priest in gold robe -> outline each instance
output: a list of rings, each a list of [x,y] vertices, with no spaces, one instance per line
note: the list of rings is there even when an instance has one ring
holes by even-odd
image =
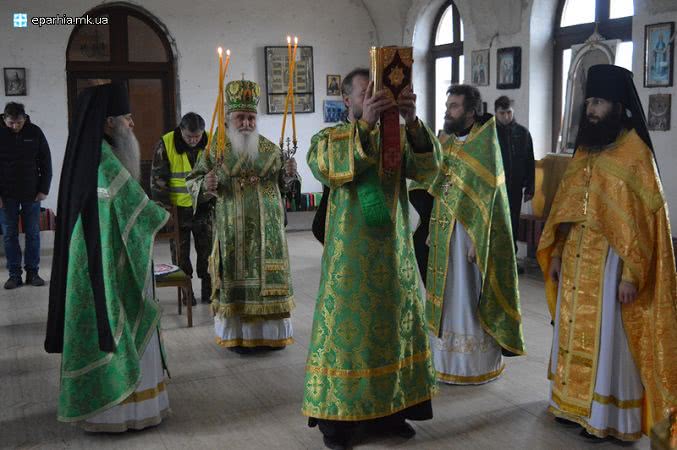
[[[623,440],[637,440],[662,418],[665,408],[677,404],[677,283],[667,206],[642,107],[629,71],[613,65],[597,65],[589,69],[585,94],[586,100],[575,152],[558,190],[540,241],[537,258],[545,276],[548,305],[554,321],[554,330],[549,372],[551,383],[549,410],[561,421],[583,426],[582,435],[593,439],[611,436]]]
[[[217,149],[218,139],[211,140],[209,152],[204,152],[186,181],[193,198],[193,206],[216,197],[213,247],[209,267],[212,284],[211,304],[215,315],[216,343],[238,353],[249,353],[254,349],[281,349],[292,342],[292,327],[290,316],[294,303],[286,236],[284,228],[284,213],[278,181],[282,164],[280,148],[257,132],[256,121],[260,90],[259,85],[251,81],[242,80],[229,82],[225,89],[228,112],[227,137],[224,148]]]
[[[342,91],[349,113],[349,122],[324,129],[313,137],[307,159],[314,176],[330,189],[326,218],[321,277],[308,353],[302,410],[312,426],[319,425],[326,446],[333,449],[347,448],[359,425],[372,419],[389,432],[404,437],[412,437],[416,432],[404,419],[423,420],[432,418],[431,398],[435,388],[434,376],[423,318],[423,306],[409,225],[406,178],[429,182],[437,173],[438,142],[432,133],[416,116],[415,95],[409,90],[402,94],[399,110],[407,125],[395,130],[400,132],[402,164],[393,174],[381,170],[381,134],[376,122],[382,112],[394,106],[394,102],[379,91],[373,94],[368,69],[356,69],[344,78]]]

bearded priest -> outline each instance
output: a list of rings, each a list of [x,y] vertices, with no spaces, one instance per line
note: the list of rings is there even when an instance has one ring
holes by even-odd
[[[209,267],[212,283],[211,297],[215,320],[216,343],[239,354],[250,353],[255,350],[278,350],[293,342],[290,314],[294,306],[288,251],[284,225],[284,212],[278,180],[283,166],[281,149],[256,131],[257,107],[260,97],[260,86],[253,81],[239,80],[228,83],[225,89],[227,108],[227,135],[224,148],[217,148],[217,138],[211,141],[208,152],[203,154],[186,180],[195,207],[216,197],[213,247]]]
[[[590,439],[612,437],[629,441],[638,439],[662,418],[666,407],[674,406],[677,395],[677,316],[675,305],[677,282],[667,206],[642,106],[630,71],[614,65],[595,65],[588,70],[585,103],[577,138],[577,148],[561,182],[539,244],[537,258],[545,276],[547,300],[554,323],[552,350],[549,368],[550,388],[550,410],[560,422],[572,422],[583,427],[582,434]]]

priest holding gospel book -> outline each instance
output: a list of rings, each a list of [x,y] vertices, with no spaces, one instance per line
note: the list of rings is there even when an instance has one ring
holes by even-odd
[[[396,89],[395,96],[388,86],[375,92],[367,69],[356,69],[346,76],[342,85],[343,97],[349,112],[349,122],[324,129],[313,137],[307,159],[314,176],[330,189],[325,227],[326,235],[320,283],[307,362],[303,406],[303,414],[309,417],[309,426],[319,426],[328,448],[345,448],[351,444],[350,439],[360,427],[368,424],[403,437],[412,437],[416,432],[404,419],[423,420],[432,418],[431,398],[435,390],[435,380],[423,315],[423,304],[419,289],[419,279],[409,225],[406,178],[428,183],[438,175],[437,158],[439,144],[433,133],[416,117],[416,97],[411,88],[411,48],[402,53],[388,49],[380,74]],[[393,126],[381,115],[390,110],[402,116],[406,126]]]

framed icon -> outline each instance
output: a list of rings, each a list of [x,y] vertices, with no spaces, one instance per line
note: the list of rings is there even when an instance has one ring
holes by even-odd
[[[644,87],[668,87],[673,85],[674,53],[674,22],[662,23],[646,25],[645,30],[645,53],[644,82]]]
[[[4,68],[4,76],[5,96],[27,96],[26,68]]]
[[[510,47],[497,50],[497,89],[516,89],[520,88],[521,82],[521,47]]]
[[[289,65],[288,48],[284,46],[268,46],[264,47],[265,57],[267,114],[283,114],[285,102],[288,90],[289,74]],[[315,112],[314,97],[313,51],[311,46],[298,46],[296,56],[296,65],[294,82],[295,113],[311,113]]]

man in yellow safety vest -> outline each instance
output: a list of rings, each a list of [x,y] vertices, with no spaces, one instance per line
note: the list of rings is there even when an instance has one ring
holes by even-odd
[[[172,259],[187,275],[192,277],[193,269],[190,259],[190,235],[193,234],[197,256],[196,272],[201,281],[201,302],[209,303],[211,288],[211,281],[208,269],[208,262],[212,241],[212,221],[213,201],[199,204],[194,212],[192,199],[186,187],[185,179],[191,171],[206,145],[208,138],[203,117],[193,112],[189,112],[182,117],[180,124],[176,129],[164,135],[155,146],[151,177],[151,187],[152,199],[166,206],[176,205],[180,232],[180,261],[176,259],[176,243],[171,242]]]

